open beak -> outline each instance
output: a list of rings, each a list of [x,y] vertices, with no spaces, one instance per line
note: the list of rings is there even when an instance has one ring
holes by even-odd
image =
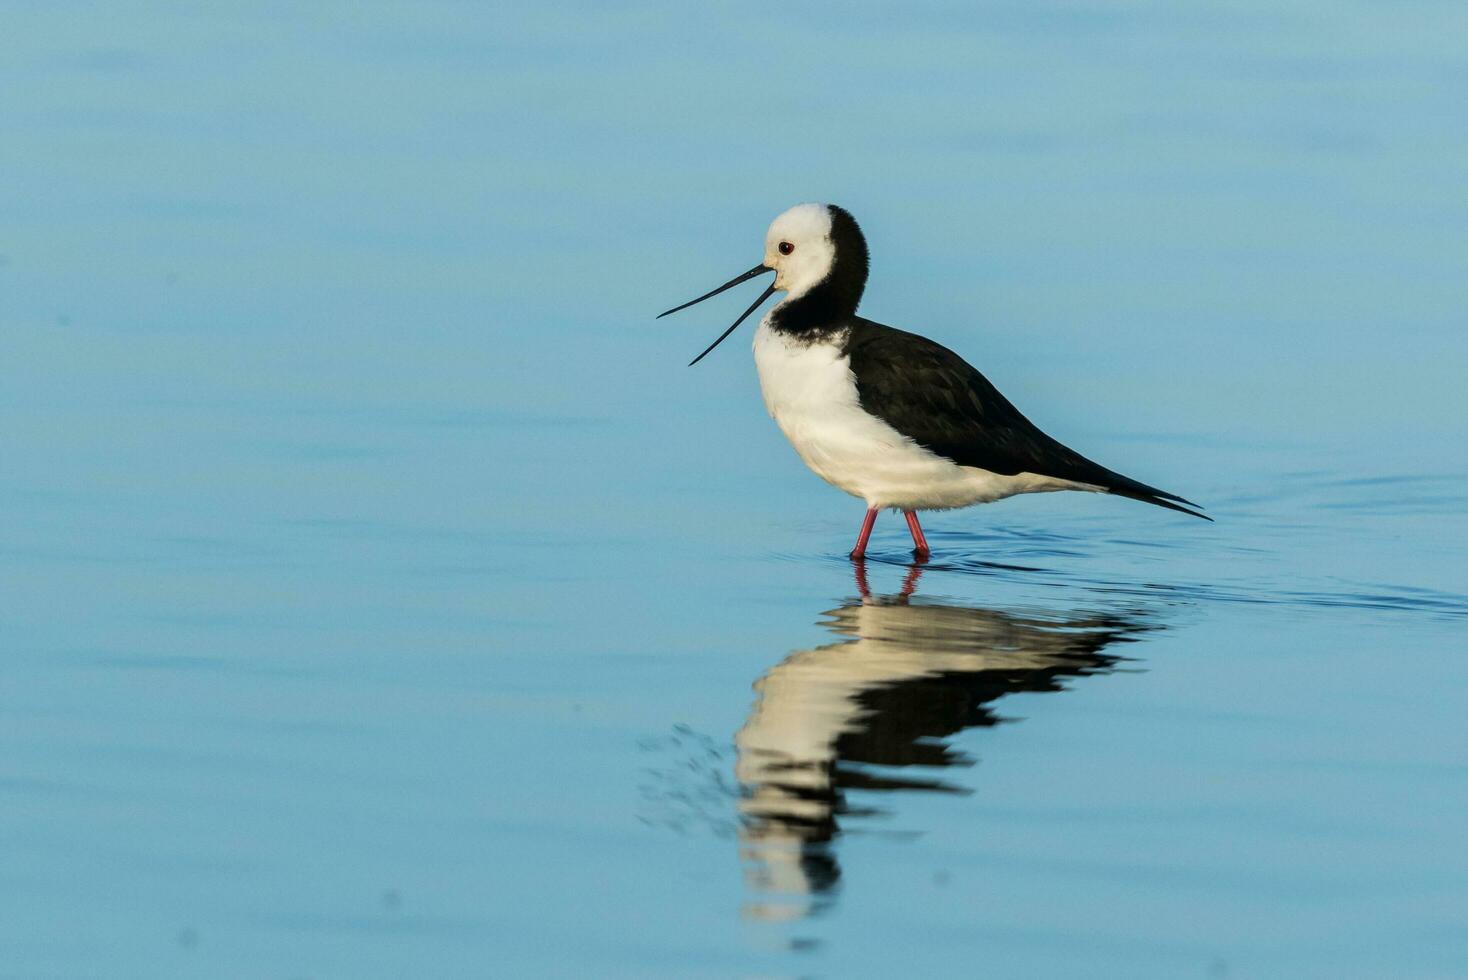
[[[714,296],[757,276],[775,270],[761,264],[705,294],[660,314],[658,318],[680,311]],[[689,366],[696,364],[724,340],[757,308],[776,291],[772,283],[755,302],[738,317],[731,326],[691,362]]]

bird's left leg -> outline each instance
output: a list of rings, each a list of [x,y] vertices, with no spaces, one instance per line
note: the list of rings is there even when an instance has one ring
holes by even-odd
[[[915,510],[905,510],[904,514],[914,543],[914,554],[920,559],[926,559],[931,554]]]

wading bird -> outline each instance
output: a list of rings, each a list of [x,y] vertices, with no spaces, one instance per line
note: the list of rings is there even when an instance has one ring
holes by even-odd
[[[754,355],[766,407],[806,464],[827,482],[865,501],[867,509],[852,558],[863,557],[879,510],[889,507],[903,511],[919,558],[930,553],[916,512],[964,507],[1024,493],[1075,490],[1116,494],[1208,520],[1191,501],[1108,470],[1047,435],[1020,413],[983,375],[956,354],[933,341],[856,315],[868,277],[869,255],[865,238],[851,214],[836,205],[800,204],[777,216],[767,232],[763,262],[720,287],[660,315],[677,312],[770,271],[776,278],[763,295],[690,364],[698,363],[777,290],[787,295],[763,317],[754,339]]]

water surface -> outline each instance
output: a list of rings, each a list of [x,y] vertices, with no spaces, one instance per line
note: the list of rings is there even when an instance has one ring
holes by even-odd
[[[508,10],[451,4],[182,7],[142,2],[8,8],[0,75],[0,975],[19,977],[819,976],[1450,977],[1468,964],[1467,495],[1468,341],[1465,16],[1452,4],[1154,5],[997,4],[769,10],[651,6]],[[749,301],[734,297],[655,323],[651,315],[750,266],[772,215],[807,198],[842,202],[864,223],[875,265],[863,312],[957,348],[1047,430],[1112,467],[1208,504],[1214,525],[1111,498],[1046,494],[931,519],[932,562],[912,567],[902,522],[884,516],[864,566],[846,560],[862,507],[806,473],[761,409],[751,363],[737,337],[692,371],[682,366]]]

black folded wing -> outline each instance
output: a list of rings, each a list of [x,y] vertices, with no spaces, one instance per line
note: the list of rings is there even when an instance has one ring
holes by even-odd
[[[961,465],[976,467],[1004,475],[1031,473],[1099,487],[1109,492],[1209,520],[1206,516],[1179,505],[1200,506],[1177,495],[1143,484],[1099,465],[1046,435],[1020,413],[983,375],[950,350],[922,337],[859,318],[852,318],[846,349],[856,380],[861,406],[922,446]]]

